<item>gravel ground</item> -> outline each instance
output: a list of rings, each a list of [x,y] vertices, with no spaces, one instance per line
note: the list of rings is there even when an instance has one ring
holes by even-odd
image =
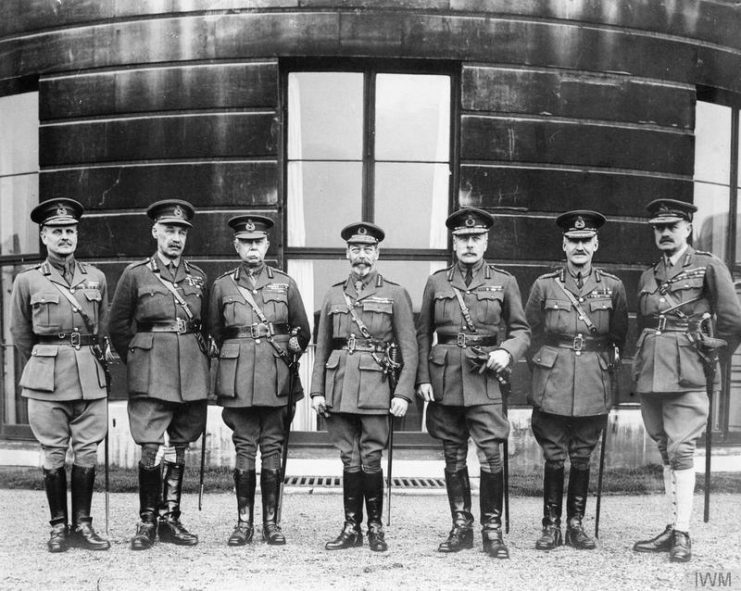
[[[596,551],[577,551],[566,546],[547,553],[533,549],[539,530],[540,500],[533,498],[511,498],[512,530],[507,538],[512,558],[508,562],[491,559],[480,550],[480,535],[476,532],[474,549],[448,555],[435,551],[449,529],[447,502],[443,495],[395,495],[393,521],[386,534],[391,548],[388,553],[372,553],[365,547],[336,552],[324,551],[324,542],[339,533],[341,522],[341,496],[337,494],[309,494],[306,488],[288,490],[283,519],[288,546],[271,548],[261,541],[237,549],[225,544],[235,520],[235,503],[232,494],[207,494],[202,512],[198,512],[196,495],[185,495],[183,522],[200,537],[199,546],[188,548],[159,543],[150,551],[132,553],[128,548],[128,539],[134,531],[138,497],[127,493],[111,494],[110,506],[112,550],[99,553],[73,549],[61,555],[46,552],[47,529],[45,493],[25,490],[0,490],[0,525],[4,534],[0,543],[1,590],[176,590],[180,591],[253,589],[336,590],[427,589],[536,590],[654,590],[699,588],[695,573],[733,572],[730,589],[741,590],[741,494],[714,495],[711,523],[702,524],[702,497],[697,495],[693,527],[694,560],[687,564],[669,564],[666,554],[644,556],[631,551],[633,540],[662,530],[661,496],[608,496],[603,501],[600,545]],[[103,495],[96,494],[93,508],[98,530],[103,530]],[[590,515],[585,524],[593,531],[594,521]],[[474,513],[478,515],[476,496]]]

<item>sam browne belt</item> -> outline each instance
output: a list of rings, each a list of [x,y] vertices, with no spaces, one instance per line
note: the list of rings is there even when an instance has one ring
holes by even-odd
[[[472,346],[496,346],[498,343],[498,337],[494,335],[485,336],[471,335],[463,333],[459,333],[454,335],[442,335],[438,333],[438,344],[447,345],[456,345],[459,347],[464,348]]]
[[[201,329],[201,322],[189,321],[179,318],[176,320],[170,321],[142,322],[137,324],[137,332],[160,332],[186,334],[199,333]]]
[[[606,350],[610,342],[607,338],[586,337],[578,333],[576,336],[570,336],[548,335],[545,341],[546,345],[574,350],[575,352],[590,351],[595,351],[600,352]]]
[[[290,334],[290,325],[283,323],[279,324],[275,324],[271,322],[265,323],[260,322],[251,325],[235,326],[230,326],[224,329],[224,339],[248,338],[258,339],[276,335],[286,335]]]
[[[95,335],[83,334],[77,331],[73,331],[68,333],[62,332],[52,335],[38,335],[38,344],[63,345],[67,345],[72,346],[78,349],[83,346],[97,345],[97,338]]]

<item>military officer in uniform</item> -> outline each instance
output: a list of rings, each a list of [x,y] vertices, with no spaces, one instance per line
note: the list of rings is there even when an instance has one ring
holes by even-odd
[[[40,265],[19,274],[14,283],[11,308],[11,332],[22,359],[27,360],[20,382],[23,397],[28,398],[28,415],[31,428],[42,449],[44,482],[51,515],[51,535],[47,545],[50,552],[65,552],[70,545],[93,550],[108,550],[110,542],[99,537],[92,526],[91,506],[98,446],[107,432],[107,395],[105,374],[100,362],[101,351],[98,344],[101,328],[105,326],[107,311],[107,287],[105,275],[93,266],[76,261],[74,256],[78,239],[77,227],[84,207],[73,199],[57,198],[40,203],[31,213],[31,220],[40,225],[40,237],[47,250],[47,259]],[[67,489],[65,457],[71,443],[73,462],[71,473],[72,523],[68,528]]]
[[[251,543],[253,536],[253,515],[256,480],[256,451],[259,444],[261,455],[260,487],[262,496],[263,538],[270,545],[283,545],[287,542],[276,520],[277,501],[282,469],[280,464],[286,418],[294,412],[288,405],[290,365],[296,361],[310,341],[310,329],[304,306],[295,281],[284,272],[264,264],[264,257],[269,247],[268,232],[273,225],[271,218],[255,215],[242,215],[231,218],[228,223],[234,232],[234,245],[241,261],[241,265],[218,278],[214,283],[210,299],[209,328],[220,350],[216,387],[217,402],[223,407],[222,418],[232,430],[236,454],[234,476],[238,510],[238,521],[228,541],[232,547]],[[299,384],[295,382],[293,404],[303,396]]]
[[[195,210],[188,202],[173,199],[153,203],[146,212],[153,221],[152,234],[157,243],[157,252],[148,259],[129,265],[124,271],[116,288],[111,308],[109,330],[113,344],[127,368],[129,397],[128,410],[131,433],[136,443],[141,446],[141,459],[139,464],[140,522],[130,544],[133,550],[149,549],[159,534],[159,541],[189,546],[197,544],[198,538],[184,527],[180,520],[180,507],[186,448],[205,430],[209,371],[201,319],[206,310],[206,277],[202,270],[185,260],[182,255]],[[163,442],[166,430],[175,452],[175,462],[165,460],[163,471],[156,463],[158,449]]]
[[[350,276],[330,287],[322,305],[316,342],[316,352],[311,389],[312,404],[315,410],[326,418],[329,435],[343,462],[343,482],[345,523],[339,536],[325,545],[329,551],[363,545],[361,529],[364,497],[368,516],[368,540],[371,551],[387,551],[382,522],[383,494],[382,452],[389,435],[389,415],[403,417],[412,398],[417,362],[417,356],[411,300],[405,289],[381,275],[376,268],[379,255],[379,244],[386,236],[381,228],[371,223],[359,222],[345,227],[340,235],[347,243],[346,256],[351,266]],[[395,391],[390,392],[387,370],[391,347],[398,347],[403,364]]]
[[[663,532],[651,539],[637,542],[634,546],[636,552],[668,552],[671,562],[687,562],[692,558],[689,530],[695,481],[695,473],[693,460],[697,439],[703,431],[708,417],[708,404],[703,358],[707,354],[702,341],[709,322],[715,320],[718,337],[727,341],[729,355],[734,351],[741,337],[741,307],[729,272],[724,263],[712,254],[695,250],[689,243],[692,231],[692,217],[697,208],[692,204],[669,199],[657,199],[647,205],[656,246],[662,253],[661,259],[642,274],[639,283],[638,327],[640,332],[633,368],[634,391],[641,397],[641,409],[646,431],[657,444],[663,461],[665,493],[670,521]],[[720,388],[717,371],[715,388]]]
[[[457,263],[430,276],[425,287],[417,328],[420,362],[417,377],[417,395],[428,402],[426,421],[428,431],[433,437],[442,441],[445,460],[445,476],[453,527],[448,537],[439,547],[440,552],[456,552],[473,546],[473,520],[469,476],[466,462],[469,436],[475,442],[481,467],[480,501],[483,547],[488,554],[496,558],[509,559],[509,551],[502,538],[501,522],[504,481],[499,444],[508,437],[509,424],[503,408],[502,394],[499,381],[528,348],[530,336],[516,279],[512,275],[489,264],[483,259],[488,243],[488,231],[494,220],[488,212],[474,208],[462,208],[448,217],[445,224],[452,232]],[[437,344],[432,343],[436,332]],[[500,324],[505,326],[500,335]]]
[[[626,295],[622,282],[615,276],[592,266],[592,259],[599,246],[597,231],[606,221],[599,212],[577,210],[561,214],[555,222],[563,231],[562,248],[566,255],[566,265],[559,270],[540,276],[532,286],[526,307],[526,316],[532,331],[532,382],[529,399],[533,406],[532,429],[545,457],[543,533],[536,543],[536,549],[549,550],[562,544],[561,522],[565,459],[570,460],[567,512],[566,544],[579,549],[595,549],[596,543],[582,528],[588,494],[590,457],[606,424],[612,401],[612,386],[628,326]]]

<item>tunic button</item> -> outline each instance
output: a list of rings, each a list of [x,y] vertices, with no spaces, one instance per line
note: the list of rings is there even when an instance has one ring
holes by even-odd
[[[662,303],[664,303],[665,302],[665,298],[663,297],[661,297],[659,301]]]
[[[580,297],[579,300],[579,302],[584,302],[584,298],[582,297]]]
[[[582,321],[584,320],[584,316],[581,316],[581,315],[577,318]]]

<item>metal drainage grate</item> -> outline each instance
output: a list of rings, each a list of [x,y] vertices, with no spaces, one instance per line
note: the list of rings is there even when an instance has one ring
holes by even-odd
[[[342,478],[334,476],[295,476],[286,478],[285,483],[288,486],[305,487],[315,487],[334,488],[342,486]],[[419,489],[428,490],[445,488],[445,483],[443,479],[437,478],[403,477],[393,477],[393,487],[404,489]]]

